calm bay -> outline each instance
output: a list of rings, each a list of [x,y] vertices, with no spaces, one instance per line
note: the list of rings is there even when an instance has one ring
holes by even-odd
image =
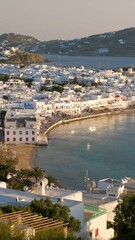
[[[59,182],[72,189],[86,189],[84,179],[87,169],[89,174],[89,178],[96,181],[103,178],[110,177],[119,179],[128,176],[135,178],[135,112],[131,113],[125,113],[116,115],[100,117],[76,122],[59,126],[49,134],[49,144],[47,147],[43,146],[37,148],[35,159],[32,164],[44,168],[47,174],[55,176]],[[57,55],[45,55],[45,57],[52,61],[48,65],[67,66],[84,66],[85,68],[104,69],[110,69],[122,67],[135,66],[135,57],[86,57],[78,56],[74,57]],[[93,131],[90,129],[96,129]]]
[[[34,164],[45,169],[48,175],[53,175],[63,184],[68,187],[74,189],[85,189],[84,177],[87,169],[89,174],[89,178],[96,180],[108,177],[119,179],[128,176],[135,178],[135,117],[135,113],[124,113],[122,114],[93,118],[59,126],[49,134],[49,145],[46,147],[38,147]],[[96,129],[93,132],[92,129]]]

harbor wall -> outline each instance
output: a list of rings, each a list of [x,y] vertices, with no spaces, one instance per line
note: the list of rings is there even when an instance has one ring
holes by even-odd
[[[47,129],[44,133],[45,136],[47,136],[49,132],[63,123],[63,121],[61,119],[60,121],[54,124]]]
[[[49,127],[44,133],[44,134],[46,137],[49,133],[51,131],[55,128],[63,124],[66,124],[77,121],[84,120],[91,118],[92,118],[103,116],[112,114],[109,112],[107,113],[103,113],[90,115],[86,116],[73,118],[65,120],[61,120],[58,122]]]

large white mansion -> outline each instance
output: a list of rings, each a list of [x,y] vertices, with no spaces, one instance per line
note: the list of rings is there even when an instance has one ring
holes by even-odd
[[[37,122],[34,110],[19,110],[15,109],[17,110],[8,110],[5,117],[5,143],[8,144],[18,144],[22,143],[22,144],[26,143],[30,143],[33,144],[37,143]]]

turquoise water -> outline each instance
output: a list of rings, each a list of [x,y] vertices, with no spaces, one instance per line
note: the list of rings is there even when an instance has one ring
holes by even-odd
[[[108,177],[115,178],[119,179],[126,176],[130,176],[135,178],[135,113],[131,113],[129,114],[125,113],[123,114],[115,115],[96,118],[80,121],[68,124],[62,125],[53,130],[49,135],[49,144],[47,147],[43,146],[39,147],[36,154],[36,159],[34,164],[45,169],[48,175],[52,175],[56,177],[58,181],[69,187],[73,189],[85,189],[84,177],[87,169],[89,174],[89,178],[96,180]],[[96,131],[92,131],[93,128]]]

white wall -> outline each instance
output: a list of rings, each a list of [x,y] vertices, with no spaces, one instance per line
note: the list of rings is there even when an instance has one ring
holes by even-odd
[[[64,199],[74,200],[77,201],[81,201],[82,203],[82,192],[78,191],[79,192],[75,192],[64,197]]]
[[[113,200],[115,201],[112,201],[108,203],[101,204],[99,207],[106,209],[107,213],[107,221],[109,221],[113,222],[115,214],[113,213],[115,212],[113,212],[118,203],[118,200]]]
[[[113,230],[111,229],[107,229],[107,214],[103,214],[103,215],[96,217],[93,219],[92,219],[87,222],[86,222],[85,226],[85,230],[90,233],[91,231],[92,233],[92,239],[98,239],[109,240],[112,236],[113,238]],[[95,236],[97,228],[98,230],[98,235],[97,237]]]
[[[84,204],[79,202],[77,203],[79,204],[74,205],[76,206],[70,207],[70,209],[71,213],[70,211],[71,216],[75,217],[76,219],[80,220],[81,224],[81,230],[79,234],[76,235],[78,236],[82,236],[83,238],[84,232]]]
[[[1,181],[0,184],[0,188],[6,188],[6,182]]]
[[[105,189],[110,186],[111,182],[108,182],[104,181],[108,179],[106,179],[101,179],[103,180],[99,180],[97,184],[98,186],[98,188]]]

